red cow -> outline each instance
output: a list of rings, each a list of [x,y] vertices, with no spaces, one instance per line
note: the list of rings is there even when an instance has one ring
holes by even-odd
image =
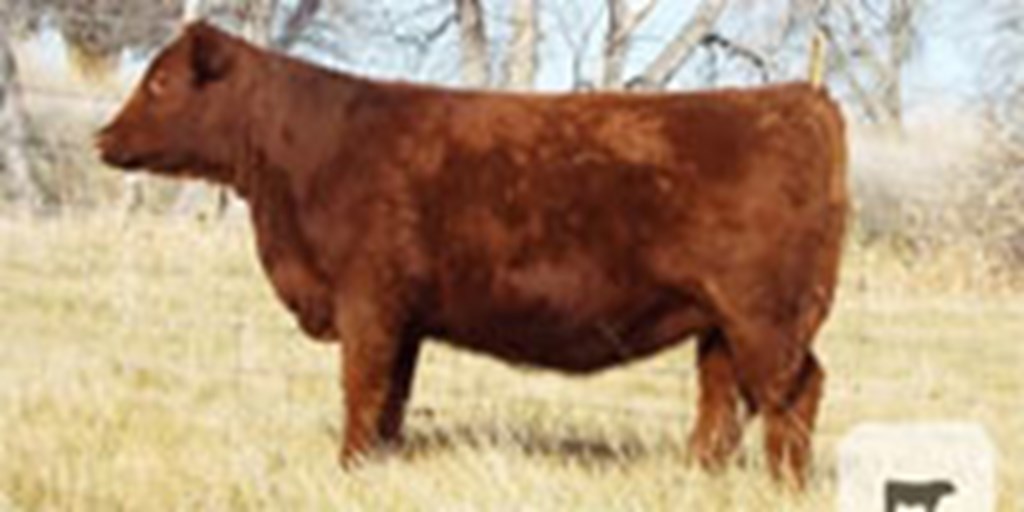
[[[145,169],[166,176],[199,178],[230,187],[249,203],[259,256],[274,289],[311,337],[339,339],[346,409],[342,462],[347,463],[398,437],[421,342],[427,337],[512,362],[570,372],[591,372],[648,356],[693,336],[698,337],[700,391],[696,424],[690,438],[691,456],[708,467],[720,467],[739,445],[744,407],[764,417],[767,456],[774,475],[801,479],[810,457],[810,444],[824,376],[810,341],[830,310],[847,210],[845,134],[840,112],[824,91],[805,83],[698,93],[508,94],[376,81],[331,71],[257,48],[202,22],[194,24],[158,55],[120,114],[97,137],[104,162],[125,169]]]

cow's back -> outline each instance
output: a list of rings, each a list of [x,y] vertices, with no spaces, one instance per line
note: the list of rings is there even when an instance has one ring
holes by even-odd
[[[560,354],[610,364],[672,344],[690,332],[714,325],[722,311],[701,289],[686,290],[682,283],[710,284],[730,296],[749,286],[771,287],[771,300],[796,309],[816,301],[814,289],[823,288],[831,296],[845,207],[843,134],[841,120],[832,102],[821,91],[797,84],[757,90],[692,94],[536,96],[467,94],[447,101],[443,139],[435,139],[434,172],[420,172],[415,190],[422,206],[420,228],[433,279],[433,322],[456,342],[526,361],[546,357],[545,364],[558,366]],[[793,279],[784,286],[764,282]],[[733,303],[750,298],[730,297]]]

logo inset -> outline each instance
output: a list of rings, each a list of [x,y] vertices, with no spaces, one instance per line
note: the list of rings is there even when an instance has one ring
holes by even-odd
[[[839,449],[839,512],[900,512],[909,510],[931,512],[991,512],[995,510],[995,459],[993,447],[985,431],[977,425],[961,423],[918,423],[914,424],[865,424],[854,429],[841,443]]]
[[[950,482],[945,480],[925,482],[912,482],[896,480],[887,480],[885,484],[885,512],[897,512],[900,506],[917,507],[923,507],[926,512],[935,512],[940,501],[945,496],[955,492],[955,486]]]

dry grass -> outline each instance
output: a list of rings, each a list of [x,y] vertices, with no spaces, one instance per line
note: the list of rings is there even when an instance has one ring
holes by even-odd
[[[810,491],[801,497],[781,493],[765,478],[756,437],[749,434],[743,462],[721,477],[709,477],[682,466],[685,433],[693,414],[694,375],[690,345],[637,365],[585,379],[517,369],[431,344],[425,356],[408,425],[410,442],[400,454],[345,475],[334,464],[339,421],[335,350],[303,341],[256,269],[246,226],[145,219],[89,219],[0,223],[0,509],[29,510],[757,510],[818,511],[834,509],[834,445],[849,428],[865,420],[964,419],[982,423],[1001,451],[1001,511],[1024,509],[1024,472],[1016,462],[1024,459],[1024,296],[1009,289],[979,293],[982,283],[957,256],[948,263],[913,265],[870,251],[851,251],[840,303],[819,344],[831,376],[819,434],[816,474]]]

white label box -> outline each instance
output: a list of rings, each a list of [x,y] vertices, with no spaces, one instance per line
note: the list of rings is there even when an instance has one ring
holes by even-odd
[[[868,423],[857,426],[841,441],[838,450],[838,475],[839,479],[838,508],[839,512],[995,512],[996,456],[994,447],[985,430],[977,424],[951,422],[923,423]]]

